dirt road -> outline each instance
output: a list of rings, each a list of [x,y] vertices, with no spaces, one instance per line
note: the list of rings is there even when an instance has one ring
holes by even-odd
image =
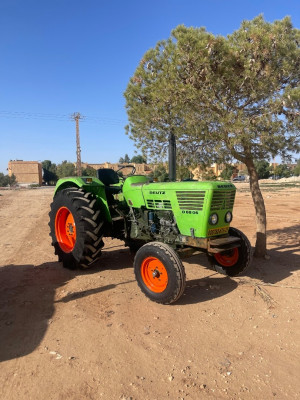
[[[169,306],[159,305],[148,300],[140,291],[134,279],[131,255],[119,240],[106,240],[105,250],[99,263],[90,271],[70,271],[62,268],[53,253],[48,232],[48,215],[53,189],[45,188],[36,190],[0,191],[0,382],[0,398],[9,400],[52,399],[58,400],[97,399],[149,400],[178,399],[295,399],[300,397],[300,317],[299,313],[300,287],[300,258],[299,239],[300,227],[299,188],[264,192],[268,215],[268,243],[270,260],[255,260],[246,275],[237,279],[226,278],[209,270],[205,255],[195,256],[186,261],[187,285],[184,296],[176,304]],[[255,222],[251,197],[248,191],[239,191],[237,196],[233,225],[246,232],[253,246],[255,241]]]

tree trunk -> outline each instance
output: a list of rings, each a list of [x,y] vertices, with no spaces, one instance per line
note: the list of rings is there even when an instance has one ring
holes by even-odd
[[[255,209],[256,215],[256,240],[254,256],[257,257],[264,257],[266,254],[266,213],[264,201],[259,185],[258,180],[258,176],[252,159],[246,159],[245,163],[248,169],[250,180],[250,189]]]

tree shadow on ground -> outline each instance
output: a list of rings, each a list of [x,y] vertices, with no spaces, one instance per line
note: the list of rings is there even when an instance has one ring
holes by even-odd
[[[257,258],[253,258],[252,264],[246,274],[249,278],[259,279],[266,283],[274,284],[293,275],[294,272],[300,269],[300,244],[299,240],[300,234],[300,225],[297,224],[292,226],[280,229],[270,230],[267,232],[268,240],[268,246],[269,248],[267,252],[271,259],[267,260]]]

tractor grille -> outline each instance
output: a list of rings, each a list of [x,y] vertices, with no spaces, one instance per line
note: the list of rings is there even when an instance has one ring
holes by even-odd
[[[171,202],[168,200],[147,200],[147,204],[148,208],[157,209],[171,210]]]
[[[180,210],[197,210],[201,211],[203,208],[204,201],[206,192],[204,191],[176,191],[177,198]]]
[[[211,210],[217,210],[232,209],[233,207],[235,196],[235,190],[217,190],[219,191],[214,191],[212,199],[211,208]]]

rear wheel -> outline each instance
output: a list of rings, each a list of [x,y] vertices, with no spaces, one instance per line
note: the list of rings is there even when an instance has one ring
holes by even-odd
[[[54,198],[51,206],[51,210],[49,214],[50,220],[49,224],[50,228],[50,234],[55,251],[58,256],[59,260],[63,262],[64,267],[72,269],[77,267],[88,268],[99,258],[103,244],[102,238],[104,234],[105,225],[98,202],[93,194],[77,188],[69,188],[60,191]]]
[[[181,261],[175,251],[166,244],[158,242],[153,242],[143,245],[137,252],[134,261],[134,268],[136,279],[140,288],[145,295],[153,301],[165,304],[171,304],[180,298],[184,291],[185,285],[185,271]]]
[[[249,241],[247,237],[239,230],[235,228],[229,227],[229,235],[234,236],[240,238],[240,246],[222,253],[217,253],[212,255],[208,255],[208,258],[214,270],[222,274],[229,276],[236,276],[240,274],[245,271],[248,267],[250,263],[252,258],[251,251],[251,246]]]

